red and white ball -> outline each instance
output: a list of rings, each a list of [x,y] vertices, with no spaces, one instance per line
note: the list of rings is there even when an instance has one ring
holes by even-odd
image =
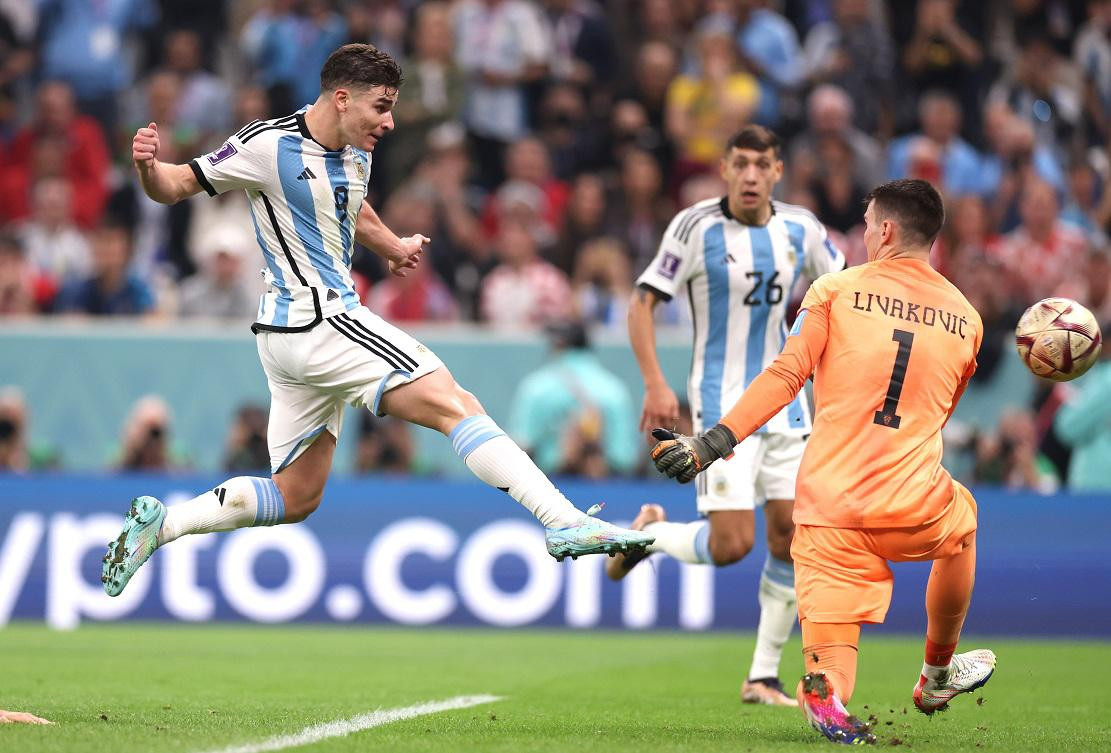
[[[1055,297],[1041,300],[1030,307],[1021,317],[1016,328],[1016,346],[1023,363],[1037,376],[1057,381],[1070,381],[1084,374],[1098,359],[1101,349],[1102,336],[1096,319],[1088,309],[1071,299]]]

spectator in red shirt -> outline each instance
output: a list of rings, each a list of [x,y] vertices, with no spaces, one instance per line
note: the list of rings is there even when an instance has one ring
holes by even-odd
[[[52,176],[56,168],[70,184],[75,200],[72,205],[73,220],[82,229],[94,228],[101,218],[108,195],[107,179],[110,167],[110,158],[105,136],[98,122],[89,116],[79,114],[75,106],[73,92],[67,84],[57,81],[46,81],[37,90],[35,119],[16,134],[0,164],[0,220],[21,220],[31,215],[31,187],[38,178]]]

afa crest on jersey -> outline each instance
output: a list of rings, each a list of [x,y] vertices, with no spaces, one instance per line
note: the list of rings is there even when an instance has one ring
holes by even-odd
[[[366,164],[361,156],[355,155],[353,162],[356,173],[359,180],[365,183],[366,179]]]

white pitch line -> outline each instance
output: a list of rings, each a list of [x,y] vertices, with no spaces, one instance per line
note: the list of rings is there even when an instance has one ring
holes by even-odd
[[[420,716],[481,705],[501,700],[499,696],[487,695],[460,696],[439,701],[432,701],[395,709],[378,710],[347,719],[334,721],[308,727],[297,733],[278,736],[255,743],[213,750],[207,753],[263,753],[267,751],[276,751],[306,745],[330,738],[344,736],[367,729]]]

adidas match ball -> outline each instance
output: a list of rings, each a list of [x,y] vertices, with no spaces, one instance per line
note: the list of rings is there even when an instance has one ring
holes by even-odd
[[[1101,333],[1097,321],[1089,310],[1071,299],[1055,297],[1041,300],[1025,311],[1016,328],[1016,346],[1023,363],[1037,376],[1057,381],[1070,381],[1084,374],[1098,359],[1101,349]]]

